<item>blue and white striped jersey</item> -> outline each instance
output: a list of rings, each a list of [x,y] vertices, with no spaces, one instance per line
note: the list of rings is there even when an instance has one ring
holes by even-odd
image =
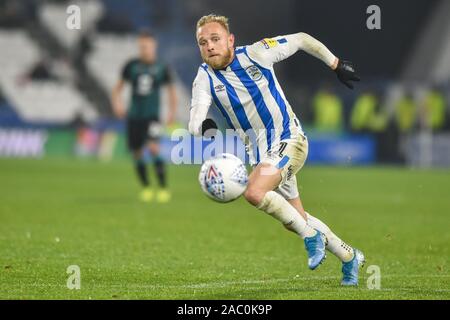
[[[247,147],[251,163],[259,163],[264,154],[280,141],[303,132],[301,126],[283,92],[274,72],[273,64],[287,58],[299,50],[296,35],[288,35],[263,40],[251,45],[236,48],[234,59],[231,64],[222,70],[216,70],[204,63],[200,67],[193,85],[192,106],[202,105],[214,103],[225,118],[230,128],[235,129]],[[194,116],[191,110],[191,123]]]

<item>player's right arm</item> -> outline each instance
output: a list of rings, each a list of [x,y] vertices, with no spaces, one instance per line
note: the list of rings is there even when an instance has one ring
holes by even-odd
[[[111,100],[113,111],[116,117],[120,119],[124,118],[126,114],[126,108],[124,102],[122,98],[122,93],[125,86],[125,81],[130,81],[131,75],[130,77],[131,72],[130,72],[132,61],[130,61],[124,65],[121,75],[121,77],[114,86],[112,92],[111,96]]]
[[[198,73],[193,83],[192,92],[192,96],[190,112],[190,118],[188,126],[189,131],[192,135],[196,136],[200,136],[204,133],[202,129],[202,126],[206,118],[209,108],[212,103],[212,97],[210,92],[208,75],[207,75],[205,70],[199,68]]]

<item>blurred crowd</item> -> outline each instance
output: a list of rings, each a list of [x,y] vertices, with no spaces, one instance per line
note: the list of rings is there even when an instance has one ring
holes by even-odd
[[[344,107],[346,101],[330,88],[319,89],[313,96],[310,106],[313,116],[312,123],[316,130],[320,131],[337,132],[344,130],[363,133],[376,133],[384,131],[391,127],[400,133],[406,133],[416,130],[424,129],[436,132],[450,130],[448,91],[434,87],[424,87],[411,90],[406,90],[393,86],[384,92],[368,89],[355,94],[348,108]]]
[[[374,136],[377,141],[377,160],[383,162],[404,162],[404,156],[400,146],[402,138],[410,134],[426,133],[431,134],[450,133],[450,90],[442,86],[402,86],[397,83],[393,82],[374,86],[364,89],[349,93],[341,90],[338,84],[332,86],[326,85],[312,93],[304,104],[296,109],[297,114],[304,115],[303,122],[309,132],[316,134],[368,134]]]

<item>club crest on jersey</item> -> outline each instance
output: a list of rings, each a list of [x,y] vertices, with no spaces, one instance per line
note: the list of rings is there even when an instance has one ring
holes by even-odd
[[[248,67],[245,69],[247,73],[253,81],[257,81],[261,79],[263,75],[261,71],[257,66],[253,65],[249,67]]]

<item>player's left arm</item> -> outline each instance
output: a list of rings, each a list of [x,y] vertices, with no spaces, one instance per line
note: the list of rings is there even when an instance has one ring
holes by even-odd
[[[323,43],[311,36],[303,32],[299,33],[264,39],[254,44],[248,48],[249,54],[264,65],[272,66],[272,64],[279,62],[289,57],[298,51],[302,50],[311,55],[321,60],[337,74],[338,79],[348,87],[352,89],[354,85],[350,82],[360,80],[354,69],[353,65],[351,62],[338,59]]]
[[[305,33],[298,33],[292,37],[300,49],[317,58],[321,60],[327,64],[331,69],[335,71],[339,80],[350,89],[353,89],[353,85],[350,81],[360,81],[359,77],[356,73],[353,66],[352,62],[348,61],[341,60],[334,56],[328,48],[322,43],[313,37]]]
[[[176,88],[175,78],[173,70],[167,66],[165,66],[165,69],[163,81],[167,86],[168,92],[169,108],[166,125],[169,126],[173,125],[175,121],[177,111],[178,103],[178,96]]]

